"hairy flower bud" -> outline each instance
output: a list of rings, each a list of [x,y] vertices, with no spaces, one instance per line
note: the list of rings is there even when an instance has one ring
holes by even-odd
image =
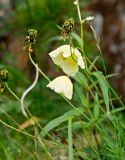
[[[5,88],[5,83],[1,83],[3,84],[0,84],[0,93],[4,93],[3,92]]]
[[[61,31],[62,29],[61,35],[61,39],[65,40],[69,38],[71,34],[72,30],[73,32],[74,26],[74,19],[72,18],[65,20],[63,25],[62,26]]]
[[[22,48],[29,51],[27,52],[32,52],[33,50],[33,45],[35,44],[37,35],[37,30],[33,29],[29,29],[28,31],[28,35],[26,37],[24,43],[24,47]]]
[[[5,69],[4,69],[0,71],[0,75],[1,79],[3,82],[7,82],[8,78],[8,71]]]

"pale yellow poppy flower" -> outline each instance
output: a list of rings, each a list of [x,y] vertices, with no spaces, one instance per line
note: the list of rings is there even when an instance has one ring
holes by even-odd
[[[47,86],[48,87],[53,90],[57,93],[61,94],[66,97],[66,98],[71,100],[72,99],[73,91],[73,85],[70,79],[66,76],[61,76],[54,79],[54,80],[50,82]]]
[[[74,76],[78,71],[80,66],[83,70],[85,67],[85,65],[82,57],[80,51],[79,53],[78,49],[70,47],[70,45],[64,45],[62,46],[61,46],[55,50],[49,53],[50,56],[56,65],[58,65],[63,71],[65,73],[70,76]]]

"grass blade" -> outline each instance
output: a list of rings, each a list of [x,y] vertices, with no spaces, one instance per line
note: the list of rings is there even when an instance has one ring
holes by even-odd
[[[107,109],[107,114],[109,111],[109,89],[108,84],[105,78],[102,73],[103,72],[96,71],[98,72],[93,72],[92,75],[94,75],[97,79],[101,89],[104,99],[105,104]]]
[[[68,124],[68,146],[69,158],[67,159],[72,160],[73,160],[73,147],[72,134],[72,117],[69,117]]]

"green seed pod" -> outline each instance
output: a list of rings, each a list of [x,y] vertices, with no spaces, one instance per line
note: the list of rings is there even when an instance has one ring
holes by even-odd
[[[4,69],[0,71],[0,75],[1,79],[3,82],[7,82],[8,78],[8,71],[5,69]]]

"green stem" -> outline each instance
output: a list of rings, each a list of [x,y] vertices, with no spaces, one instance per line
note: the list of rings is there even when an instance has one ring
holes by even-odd
[[[30,53],[29,51],[29,57],[32,63],[36,68],[37,66],[39,71],[45,79],[49,82],[51,81],[44,73],[37,65],[33,60]]]
[[[25,0],[25,4],[26,3],[29,16],[29,17],[32,21],[32,13],[31,8],[29,2],[29,0]]]
[[[63,96],[62,96],[66,102],[68,102],[69,105],[82,115],[85,117],[83,118],[85,118],[93,124],[97,129],[101,131],[101,128],[94,122],[86,115],[84,113],[77,109],[78,108],[74,106],[68,99]]]
[[[73,160],[73,147],[72,134],[72,117],[69,117],[68,122],[68,144],[69,158],[67,159],[72,160]]]
[[[83,31],[83,24],[84,23],[80,22],[80,28],[81,36],[82,44],[81,48],[84,54],[84,44]]]
[[[74,50],[73,43],[71,37],[69,37],[69,41],[70,47],[71,56],[75,63],[76,63],[78,62],[74,59],[72,49],[72,46]]]
[[[83,52],[84,50],[84,46],[83,33],[83,24],[80,10],[79,4],[79,0],[78,0],[77,4],[76,7],[77,5],[77,10],[80,24],[80,33],[82,42],[82,46],[81,47]]]
[[[20,101],[20,99],[10,88],[8,84],[9,83],[6,83],[6,87],[11,94],[19,101]]]
[[[20,99],[10,88],[8,84],[9,83],[6,83],[6,87],[11,94],[21,103],[22,103]],[[26,109],[28,113],[30,113],[24,104],[23,105],[24,111]],[[26,118],[28,116],[26,113]]]
[[[53,159],[50,152],[49,153],[48,147],[44,144],[42,139],[40,138],[37,128],[35,126],[35,138],[36,136],[43,149],[46,154],[48,160],[53,160]]]
[[[81,14],[79,4],[79,0],[78,0],[77,5],[76,3],[78,13],[79,21],[82,22]]]

